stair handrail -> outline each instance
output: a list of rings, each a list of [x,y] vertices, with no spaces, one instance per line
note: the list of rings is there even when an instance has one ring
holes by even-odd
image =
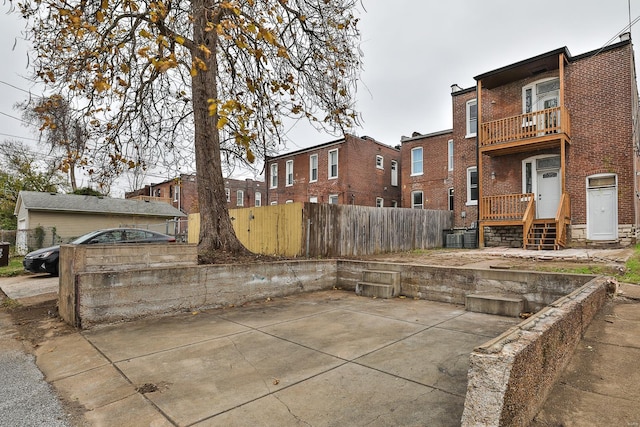
[[[522,219],[523,227],[523,248],[527,248],[529,241],[529,232],[532,226],[533,222],[535,218],[535,199],[534,194],[529,194],[529,200]]]
[[[570,224],[570,197],[568,193],[563,193],[560,200],[556,214],[555,218],[556,228],[556,246],[566,246],[566,239],[567,229],[566,225]]]

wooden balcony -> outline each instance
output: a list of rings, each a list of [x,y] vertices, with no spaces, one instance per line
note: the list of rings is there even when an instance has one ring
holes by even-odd
[[[480,221],[490,222],[494,225],[518,225],[522,224],[527,208],[534,203],[534,195],[531,193],[523,194],[511,194],[482,197],[480,201]]]
[[[488,155],[502,155],[557,146],[564,142],[570,142],[570,119],[566,107],[555,107],[540,111],[528,113],[480,124],[479,133],[479,147],[481,152]]]

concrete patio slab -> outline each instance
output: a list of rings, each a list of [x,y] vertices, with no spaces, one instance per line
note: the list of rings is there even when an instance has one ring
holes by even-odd
[[[245,425],[294,426],[363,426],[367,425],[386,426],[456,426],[460,424],[459,407],[463,406],[463,399],[416,383],[398,378],[389,374],[354,364],[347,364],[340,367],[274,394],[199,424],[198,427],[211,426]],[[272,410],[276,415],[276,419],[271,418]]]
[[[109,361],[92,346],[88,341],[78,334],[73,334],[55,338],[54,340],[47,341],[40,345],[35,351],[38,366],[45,376],[48,381],[53,381],[74,376],[96,368],[109,365]]]
[[[254,400],[338,366],[342,361],[318,352],[255,331],[251,331],[178,348],[118,363],[118,367],[135,385],[154,384],[159,386],[159,391],[145,395],[175,422],[180,425],[187,425]]]
[[[466,312],[459,306],[409,299],[382,300],[359,297],[350,292],[333,290],[248,304],[244,307],[226,308],[112,325],[57,338],[38,350],[38,360],[43,370],[63,396],[85,406],[89,423],[104,426],[141,425],[217,426],[238,425],[422,425],[459,426],[463,409],[468,355],[473,348],[518,323],[516,319]]]
[[[469,356],[473,349],[487,340],[485,337],[466,333],[436,328],[431,328],[366,356],[356,359],[357,363],[406,379],[458,396],[464,399],[466,391]]]
[[[54,386],[75,402],[83,406],[89,410],[93,410],[127,398],[128,397],[137,394],[135,387],[124,377],[117,372],[115,367],[111,365],[107,365],[89,370],[66,378],[53,381]]]
[[[217,316],[204,312],[192,312],[179,316],[179,322],[173,317],[149,318],[125,324],[118,324],[94,329],[83,333],[87,340],[100,349],[112,362],[116,362],[177,348],[212,339],[250,330],[242,325],[224,320]]]

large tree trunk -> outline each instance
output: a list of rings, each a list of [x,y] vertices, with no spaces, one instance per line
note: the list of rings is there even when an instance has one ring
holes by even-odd
[[[192,0],[194,22],[193,25],[195,45],[205,45],[212,53],[207,59],[200,51],[192,53],[205,61],[207,65],[207,70],[200,70],[192,80],[192,96],[195,130],[195,148],[198,200],[200,215],[199,255],[201,264],[211,262],[216,258],[215,251],[221,251],[236,254],[240,254],[248,252],[236,237],[229,215],[222,173],[220,150],[220,136],[217,127],[218,115],[209,115],[208,100],[217,98],[217,65],[216,52],[217,36],[216,31],[205,31],[207,20],[211,19],[212,8],[205,6],[211,6],[214,2],[210,0]]]

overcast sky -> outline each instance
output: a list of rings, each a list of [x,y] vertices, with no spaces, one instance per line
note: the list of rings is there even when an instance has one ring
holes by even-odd
[[[533,2],[514,0],[449,0],[445,1],[393,0],[362,0],[367,12],[360,13],[361,47],[364,53],[364,69],[358,91],[358,108],[363,118],[362,128],[353,133],[367,135],[389,145],[397,145],[402,135],[410,136],[412,132],[429,133],[452,127],[450,86],[455,83],[464,88],[475,86],[474,76],[565,46],[575,55],[599,49],[609,42],[618,41],[616,35],[640,15],[640,0],[577,0],[540,0]],[[26,51],[28,43],[20,38],[22,23],[17,15],[8,15],[9,6],[3,5],[0,17],[0,52],[2,60],[0,67],[0,138],[17,138],[32,143],[35,136],[17,120],[21,116],[12,106],[26,98],[30,83],[22,77],[28,74]],[[335,135],[318,133],[300,122],[287,133],[289,138],[283,153],[337,139]],[[638,22],[631,30],[634,43],[640,36]],[[114,188],[112,196],[121,196],[123,188]],[[150,182],[161,182],[163,178],[157,175],[150,178]]]

